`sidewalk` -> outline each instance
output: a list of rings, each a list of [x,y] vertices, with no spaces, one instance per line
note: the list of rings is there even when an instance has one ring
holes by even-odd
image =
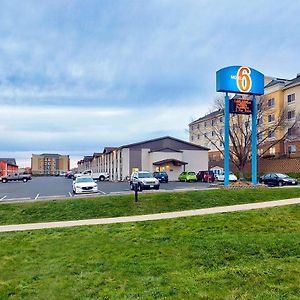
[[[276,207],[295,204],[300,204],[300,198],[293,198],[291,199],[281,200],[237,205],[208,208],[192,210],[173,212],[142,215],[129,216],[110,218],[92,219],[69,221],[50,222],[42,223],[21,224],[13,225],[4,225],[0,226],[0,232],[7,232],[18,231],[33,230],[55,228],[61,228],[78,226],[89,225],[100,225],[120,223],[134,222],[149,221],[169,219],[185,217],[196,216],[220,213],[243,211],[265,208]]]

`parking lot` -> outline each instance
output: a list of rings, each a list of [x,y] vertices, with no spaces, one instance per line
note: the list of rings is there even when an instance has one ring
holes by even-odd
[[[72,190],[72,180],[62,177],[32,177],[34,178],[26,183],[17,182],[0,183],[0,201],[35,200],[49,198],[57,198],[74,197]],[[98,182],[99,195],[124,193],[130,191],[128,182],[109,182]],[[171,182],[167,183],[161,183],[160,190],[168,190],[201,189],[205,189],[210,185],[206,183],[194,182],[190,183],[186,182]]]

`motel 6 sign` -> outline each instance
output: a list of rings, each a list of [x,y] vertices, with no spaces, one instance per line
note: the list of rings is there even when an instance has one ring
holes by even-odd
[[[217,92],[240,93],[244,94],[257,95],[264,95],[264,75],[258,71],[254,69],[248,67],[242,66],[231,66],[219,70],[216,74],[217,84]]]
[[[252,116],[252,159],[252,183],[257,184],[257,128],[256,95],[264,95],[264,75],[256,70],[245,66],[231,66],[219,70],[216,74],[216,88],[217,92],[225,92],[224,107],[224,180],[224,184],[229,185],[229,172],[230,146],[229,135],[230,120],[229,113],[240,114],[248,114]],[[229,99],[228,93],[232,93],[252,95],[252,100],[240,99],[232,98],[234,99]]]

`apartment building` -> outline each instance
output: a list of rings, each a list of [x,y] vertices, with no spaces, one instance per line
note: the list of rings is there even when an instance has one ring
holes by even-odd
[[[70,162],[69,155],[64,155],[56,154],[44,153],[46,154],[42,154],[36,155],[37,154],[32,154],[31,163],[31,170],[33,175],[55,175],[62,171],[65,172],[69,170],[70,168]]]
[[[300,133],[299,124],[293,126],[300,112],[300,73],[297,77],[291,80],[275,78],[266,81],[264,95],[257,98],[257,110],[258,116],[257,125],[257,135],[259,147],[257,152],[265,157],[300,157]],[[203,145],[210,148],[209,157],[210,161],[217,161],[223,159],[221,152],[217,149],[223,150],[222,144],[218,135],[223,135],[222,131],[224,126],[223,121],[223,110],[217,110],[202,117],[194,121],[189,124],[189,140],[193,143]],[[233,97],[247,99],[249,96],[241,95],[236,95]],[[237,126],[231,116],[231,128]],[[284,119],[280,126],[276,126],[280,117]],[[239,118],[246,119],[243,115],[239,115]],[[218,147],[214,146],[216,143]]]
[[[106,172],[110,174],[110,180],[117,181],[125,180],[130,176],[133,171],[142,170],[146,170],[151,172],[158,171],[166,171],[169,176],[169,180],[177,180],[180,173],[184,170],[197,172],[200,170],[208,170],[208,148],[171,137],[167,136],[159,138],[121,146],[119,147],[105,147],[102,153],[93,153],[91,164],[91,169],[95,172]],[[84,165],[84,159],[78,162],[78,169],[83,172]]]

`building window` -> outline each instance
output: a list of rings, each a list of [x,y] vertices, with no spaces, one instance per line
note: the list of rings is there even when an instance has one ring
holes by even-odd
[[[268,106],[269,108],[274,107],[275,103],[275,99],[273,98],[272,98],[268,100]]]
[[[293,119],[295,116],[295,110],[291,111],[288,111],[288,119]]]
[[[289,154],[297,152],[296,151],[296,145],[289,145],[288,148],[288,152]]]
[[[261,111],[262,105],[262,103],[258,103],[257,106],[257,111]]]
[[[200,135],[198,133],[197,137],[199,141],[200,138]]]
[[[194,139],[193,134],[191,137],[191,141],[195,140]]]
[[[197,128],[199,131],[199,124],[197,124]]]
[[[221,141],[219,141],[219,146],[222,147],[223,146],[223,142]]]
[[[261,141],[263,138],[263,133],[261,132],[262,133],[258,133],[257,136],[258,141]]]
[[[288,133],[287,131],[288,136],[292,136],[294,133],[294,128],[288,128]]]
[[[270,123],[274,121],[275,119],[275,115],[273,114],[269,115],[268,116],[268,122]]]
[[[219,120],[221,124],[223,121],[223,117],[219,117],[221,118]]]
[[[219,131],[219,135],[222,136],[223,134],[223,130],[221,128]]]
[[[275,155],[275,147],[271,147],[269,150],[270,155]]]
[[[275,137],[275,133],[274,130],[269,130],[268,133],[268,138],[274,138]]]
[[[213,130],[211,133],[212,138],[215,134],[215,132]]]
[[[207,125],[207,122],[204,122],[204,126],[206,129]]]
[[[288,104],[294,102],[295,100],[295,93],[288,95]]]
[[[263,117],[261,117],[257,119],[257,125],[260,126],[263,124]]]
[[[211,123],[211,125],[214,126],[214,120],[212,118]]]
[[[204,133],[204,137],[207,138],[207,133]]]

